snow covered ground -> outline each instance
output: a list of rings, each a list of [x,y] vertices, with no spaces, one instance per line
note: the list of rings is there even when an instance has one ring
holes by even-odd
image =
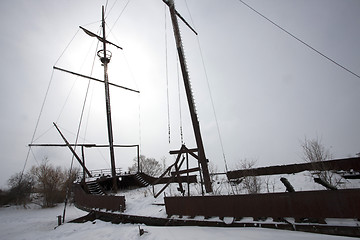
[[[142,225],[122,224],[113,224],[98,220],[81,224],[67,222],[69,221],[87,214],[88,213],[71,206],[68,207],[66,213],[66,224],[57,227],[57,216],[62,215],[63,209],[63,204],[51,209],[43,209],[35,205],[30,205],[27,210],[22,207],[14,206],[0,208],[0,240],[25,239],[36,239],[40,240],[59,239],[98,239],[102,240],[119,239],[133,240],[138,239],[148,240],[155,239],[157,240],[168,239],[174,240],[179,239],[185,240],[197,239],[217,240],[221,239],[254,240],[263,239],[290,240],[307,239],[311,240],[352,239],[357,239],[352,238],[279,230],[255,228],[228,228],[206,227],[155,227]],[[126,201],[126,214],[159,217],[166,217],[165,207],[162,205],[163,201],[162,195],[156,199],[152,196],[152,186],[119,192],[120,195],[125,195]],[[324,189],[323,187],[315,183],[308,173],[305,172],[294,175],[286,175],[289,181],[293,183],[296,190],[307,190]],[[281,192],[285,191],[285,187],[279,182],[279,176],[273,176],[272,179],[263,179],[269,183],[268,187],[264,187],[263,192]],[[358,226],[359,222],[351,219],[347,222],[336,222],[336,219],[327,219],[329,225],[341,225]],[[217,191],[227,195],[230,191],[230,187],[219,179]],[[170,184],[169,188],[164,191],[167,196],[179,194],[176,189],[178,184]],[[201,191],[198,185],[192,183],[191,188],[191,195],[198,195]],[[346,181],[343,185],[349,188],[359,186],[359,180],[354,181]],[[139,235],[139,226],[147,232],[143,236]],[[161,190],[161,185],[155,187],[155,191]]]
[[[147,232],[140,237],[139,232],[138,225],[126,224],[113,224],[97,220],[93,222],[89,222],[81,224],[73,223],[67,223],[56,228],[57,224],[57,215],[61,215],[64,207],[60,205],[58,207],[47,209],[41,209],[37,207],[33,207],[30,209],[25,209],[21,207],[14,207],[0,208],[0,239],[8,240],[27,239],[41,240],[62,239],[75,239],[126,240],[135,240],[139,239],[146,240],[185,239],[189,240],[193,239],[200,240],[198,239],[217,240],[221,239],[254,240],[266,239],[287,240],[301,240],[305,239],[314,240],[357,239],[352,238],[306,233],[289,231],[253,228],[221,228],[199,227],[153,227],[141,225],[141,228]],[[84,215],[87,213],[77,209],[73,206],[67,207],[67,221]]]

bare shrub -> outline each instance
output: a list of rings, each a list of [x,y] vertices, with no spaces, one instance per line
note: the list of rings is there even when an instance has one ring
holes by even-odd
[[[47,158],[45,158],[39,166],[33,166],[30,171],[36,182],[36,186],[35,184],[36,191],[42,195],[43,199],[42,207],[53,207],[56,203],[61,202],[65,199],[64,183],[66,182],[66,175],[61,167],[55,167],[50,164]]]
[[[261,192],[262,184],[261,178],[256,176],[245,176],[240,182],[240,183],[242,187],[247,193],[252,194],[259,193]],[[254,167],[256,164],[256,160],[253,160],[243,159],[236,165],[238,169],[249,169],[254,168]]]
[[[35,182],[33,176],[30,174],[23,174],[22,171],[11,176],[8,181],[8,185],[10,188],[8,192],[7,193],[7,199],[8,203],[12,203],[18,205],[22,205],[25,207],[31,200],[31,194],[33,190]]]
[[[265,182],[264,180],[265,184],[267,193],[275,192],[276,182],[275,178],[272,178],[268,176],[265,178]]]
[[[332,159],[332,155],[329,149],[328,149],[321,143],[321,139],[318,138],[314,139],[309,139],[305,138],[301,145],[303,151],[303,155],[302,157],[305,162],[313,163],[318,162],[320,162]],[[331,185],[336,187],[340,183],[341,179],[334,172],[330,171],[324,167],[319,171],[316,171],[312,173],[312,175],[317,177],[330,184]]]

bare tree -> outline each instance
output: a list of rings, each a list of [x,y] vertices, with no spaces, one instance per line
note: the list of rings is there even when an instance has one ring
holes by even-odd
[[[50,164],[46,157],[39,166],[33,166],[29,172],[34,176],[36,182],[35,186],[37,190],[43,197],[43,202],[42,207],[53,207],[57,203],[63,201],[65,197],[64,184],[66,180],[65,173],[61,167],[55,167]]]
[[[243,178],[240,184],[242,184],[243,188],[244,189],[250,194],[259,193],[261,190],[262,186],[262,182],[260,177],[254,176],[247,176]],[[252,160],[244,159],[237,164],[237,168],[240,169],[249,169],[254,168],[254,167],[256,164],[256,160]]]
[[[10,189],[8,193],[8,200],[10,203],[14,203],[17,205],[22,205],[25,207],[27,206],[25,205],[31,201],[31,197],[30,196],[33,190],[35,182],[33,177],[31,174],[19,172],[11,176],[8,181],[8,186],[9,184]]]
[[[157,176],[161,174],[163,170],[163,168],[162,166],[156,159],[152,158],[146,158],[144,155],[140,155],[140,172],[142,172],[151,176]],[[136,158],[133,159],[134,162],[132,166],[127,169],[131,172],[137,172],[138,168],[138,159]]]
[[[303,160],[306,162],[312,163],[325,161],[331,159],[333,157],[329,149],[328,149],[321,143],[321,139],[317,138],[313,139],[309,139],[305,138],[301,145],[303,152]],[[337,177],[337,176],[334,172],[330,171],[324,167],[321,170],[313,172],[312,174],[317,177],[331,185],[336,187],[340,182],[341,178]]]
[[[267,192],[268,193],[275,192],[276,181],[275,178],[272,178],[268,176],[265,179],[265,184]]]
[[[209,165],[209,169],[211,184],[212,182],[213,192],[215,194],[221,194],[223,186],[223,182],[222,181],[217,174],[218,172],[218,167],[212,162],[210,162]]]
[[[303,155],[303,159],[307,162],[318,162],[328,160],[332,158],[332,154],[330,153],[329,149],[326,149],[324,145],[321,143],[321,139],[318,138],[314,139],[307,139],[306,136],[304,140],[302,143]]]

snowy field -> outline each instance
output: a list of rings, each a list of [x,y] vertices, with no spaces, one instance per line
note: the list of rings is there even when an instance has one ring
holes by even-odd
[[[58,239],[77,239],[122,240],[120,239],[133,240],[138,239],[149,240],[153,239],[160,240],[164,239],[179,240],[203,239],[212,240],[228,239],[247,240],[273,239],[276,240],[298,240],[307,239],[311,240],[354,239],[358,238],[352,238],[317,234],[279,230],[255,228],[229,228],[207,227],[155,227],[142,225],[122,224],[113,224],[98,220],[81,224],[67,222],[87,214],[88,213],[74,207],[73,205],[69,206],[66,211],[66,224],[57,227],[57,216],[62,215],[63,209],[62,203],[55,208],[43,209],[32,203],[27,210],[19,206],[13,206],[0,208],[0,240],[25,239],[37,239],[41,240]],[[155,199],[152,195],[152,187],[147,187],[124,191],[119,192],[120,195],[125,195],[126,201],[126,214],[167,218],[165,207],[160,204],[164,202],[162,197]],[[296,190],[324,189],[323,187],[314,183],[307,173],[300,173],[298,174],[285,176],[293,183]],[[274,181],[270,179],[274,184],[270,187],[272,192],[284,192],[284,187],[278,181],[279,177],[275,176]],[[167,196],[175,195],[179,194],[176,190],[178,184],[171,184],[165,191]],[[352,220],[349,222],[328,222],[328,224],[358,226],[359,222]],[[227,185],[221,183],[219,178],[217,191],[224,193],[229,192]],[[358,179],[357,181],[343,183],[344,187],[358,187],[360,184]],[[191,184],[191,189],[192,195],[196,195],[200,193],[199,187],[195,184]],[[141,236],[139,234],[139,226],[148,232]],[[161,189],[162,185],[154,187],[156,191]],[[269,189],[265,188],[262,192],[268,192]]]
[[[58,207],[47,209],[43,209],[33,206],[29,209],[13,206],[4,208],[0,208],[0,239],[9,240],[16,239],[36,239],[40,240],[59,239],[89,239],[112,240],[133,240],[137,239],[148,240],[161,240],[170,239],[174,240],[181,239],[197,239],[217,240],[221,239],[254,240],[266,239],[283,240],[297,240],[310,239],[308,240],[357,239],[352,238],[297,232],[280,230],[253,228],[227,228],[193,227],[161,227],[141,226],[147,233],[141,236],[139,234],[138,225],[126,224],[113,224],[97,220],[93,222],[89,222],[81,224],[73,223],[67,223],[56,228],[57,224],[57,215],[61,215],[64,207],[60,205]],[[72,206],[67,208],[67,221],[85,215],[86,213]]]

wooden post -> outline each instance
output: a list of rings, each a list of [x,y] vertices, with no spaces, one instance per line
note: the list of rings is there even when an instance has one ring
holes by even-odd
[[[81,146],[82,154],[83,167],[84,166],[85,166],[85,159],[84,150],[84,146]],[[85,173],[85,169],[83,168],[83,180],[85,184],[85,180],[86,176]]]
[[[186,158],[187,172],[187,188],[188,196],[190,196],[190,190],[189,175],[189,163],[188,152],[186,152]]]

